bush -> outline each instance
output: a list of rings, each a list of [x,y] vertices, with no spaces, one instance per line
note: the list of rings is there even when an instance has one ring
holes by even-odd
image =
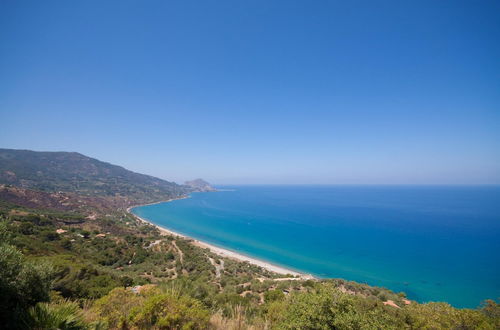
[[[285,297],[284,293],[280,290],[272,290],[265,292],[264,296],[266,304],[267,302],[271,302],[279,300],[283,300]]]
[[[59,240],[60,238],[59,234],[58,234],[55,232],[51,231],[48,231],[43,233],[43,240],[47,242],[48,241],[52,241]]]
[[[49,329],[72,330],[88,329],[87,325],[84,321],[80,310],[77,304],[69,301],[63,301],[56,304],[40,303],[29,309],[29,319],[28,321],[30,329]]]
[[[34,225],[30,222],[21,222],[19,226],[19,232],[24,235],[30,235],[34,234],[35,230],[35,229]]]
[[[329,286],[325,286],[317,292],[311,293],[297,293],[292,295],[289,307],[285,310],[284,315],[280,318],[274,317],[281,320],[276,327],[279,329],[396,329],[397,327],[390,320],[383,324],[376,323],[368,311],[363,311],[357,303],[357,297],[342,292]]]
[[[210,314],[208,310],[204,309],[199,301],[188,297],[182,296],[177,297],[169,294],[159,294],[147,298],[142,307],[135,310],[131,316],[132,323],[140,328],[148,329],[155,327],[163,329],[204,329],[208,328]]]
[[[121,288],[117,288],[113,290],[107,295],[97,301],[92,308],[92,311],[107,322],[110,328],[122,328],[137,327],[141,329],[204,329],[208,327],[210,314],[208,310],[204,308],[198,300],[182,295],[177,294],[173,289],[168,294],[155,287],[145,286],[137,293]]]
[[[131,310],[135,307],[142,304],[143,297],[129,290],[122,288],[115,288],[107,295],[97,300],[92,308],[92,312],[98,315],[98,317],[107,322],[108,326],[113,329],[118,328],[127,328],[128,319]]]
[[[123,276],[120,278],[120,282],[123,287],[128,287],[132,286],[134,281],[133,280],[131,277],[127,276]]]

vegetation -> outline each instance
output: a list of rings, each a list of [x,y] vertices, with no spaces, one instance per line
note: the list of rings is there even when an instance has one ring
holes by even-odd
[[[183,195],[191,191],[188,187],[179,185],[147,175],[137,173],[127,170],[122,167],[103,162],[74,152],[37,152],[25,150],[0,149],[0,183],[10,184],[41,191],[54,191],[77,192],[81,195],[90,196],[120,196],[138,202],[146,202],[164,200]]]
[[[309,280],[275,274],[253,265],[221,257],[195,245],[192,241],[171,236],[162,236],[156,228],[142,222],[108,200],[63,193],[33,191],[19,187],[2,186],[0,190],[0,324],[3,329],[500,329],[500,306],[494,301],[486,301],[480,309],[457,309],[445,303],[420,304],[406,299],[404,294],[341,279]]]
[[[35,306],[30,308],[26,326],[32,329],[65,329],[78,330],[82,329],[99,328],[100,323],[88,324],[84,319],[83,314],[79,307],[75,302],[67,301],[63,301],[50,304],[46,303],[39,303]]]
[[[408,304],[404,296],[385,289],[337,279],[317,281],[282,277],[258,267],[218,256],[194,245],[190,241],[170,236],[161,236],[156,229],[119,212],[110,217],[98,217],[90,223],[65,222],[73,213],[27,208],[3,202],[0,208],[0,274],[1,298],[0,322],[8,329],[202,329],[223,328],[248,329],[492,329],[500,327],[500,308],[496,302],[488,301],[478,310],[456,309],[445,303]],[[389,300],[398,307],[383,304]],[[220,275],[216,272],[215,265],[221,267]]]

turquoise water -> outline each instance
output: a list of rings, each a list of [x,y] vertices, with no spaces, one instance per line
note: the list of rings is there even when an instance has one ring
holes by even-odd
[[[421,302],[434,301],[446,301],[457,307],[477,307],[483,299],[500,298],[500,186],[277,186],[257,185],[249,186],[219,187],[231,190],[211,193],[195,193],[188,199],[134,208],[134,213],[155,223],[195,238],[248,255],[320,277],[342,278],[389,288],[397,292],[404,291],[411,298]]]

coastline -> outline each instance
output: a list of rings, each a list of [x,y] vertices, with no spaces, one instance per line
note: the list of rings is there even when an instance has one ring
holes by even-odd
[[[134,208],[141,206],[153,205],[156,204],[170,202],[181,199],[189,198],[191,196],[182,196],[184,197],[170,199],[170,200],[151,203],[128,207],[126,211],[134,217],[145,223],[155,226],[160,231],[162,235],[171,235],[191,240],[194,245],[203,248],[207,248],[214,253],[221,256],[242,262],[246,262],[263,268],[269,271],[283,275],[289,275],[296,276],[296,279],[315,279],[312,275],[307,274],[296,271],[261,260],[256,258],[250,257],[240,253],[216,246],[183,234],[181,234],[166,228],[151,222],[135,214],[131,210]]]

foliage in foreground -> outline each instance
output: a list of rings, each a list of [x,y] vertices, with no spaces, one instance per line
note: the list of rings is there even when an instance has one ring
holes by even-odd
[[[79,307],[76,303],[68,301],[62,301],[62,302],[50,304],[46,303],[39,303],[35,306],[29,309],[29,316],[27,320],[27,327],[34,329],[57,329],[72,330],[89,329],[91,326],[84,321],[83,314]]]
[[[362,297],[348,294],[326,284],[314,292],[303,294],[296,294],[286,301],[280,309],[284,311],[278,315],[278,321],[274,324],[277,329],[497,329],[499,325],[497,318],[487,316],[486,308],[499,311],[499,305],[492,301],[487,301],[487,306],[481,310],[457,309],[445,303],[412,304],[400,309],[396,309],[390,306],[385,306],[380,302]]]
[[[457,309],[445,303],[405,304],[404,295],[358,283],[339,280],[307,281],[289,277],[283,278],[251,265],[221,258],[184,240],[171,237],[163,237],[149,227],[135,223],[126,214],[93,220],[91,229],[85,224],[66,223],[69,215],[0,205],[0,253],[0,323],[4,329],[500,329],[500,307],[495,301],[487,301],[481,309]],[[390,298],[398,307],[383,305]],[[66,230],[55,235],[57,228]]]
[[[204,329],[209,327],[210,311],[203,306],[201,302],[195,299],[181,294],[177,292],[164,292],[155,287],[146,287],[137,293],[121,288],[117,288],[112,291],[106,296],[98,300],[91,309],[90,312],[96,314],[98,318],[105,321],[110,328],[126,328],[149,329],[156,327],[163,329]]]
[[[1,222],[0,228],[0,320],[5,328],[14,327],[26,319],[26,310],[38,302],[49,300],[49,294],[53,272],[51,266],[45,263],[39,263],[26,260],[23,254],[13,246],[6,244],[9,239],[9,235],[6,231],[5,223]]]

